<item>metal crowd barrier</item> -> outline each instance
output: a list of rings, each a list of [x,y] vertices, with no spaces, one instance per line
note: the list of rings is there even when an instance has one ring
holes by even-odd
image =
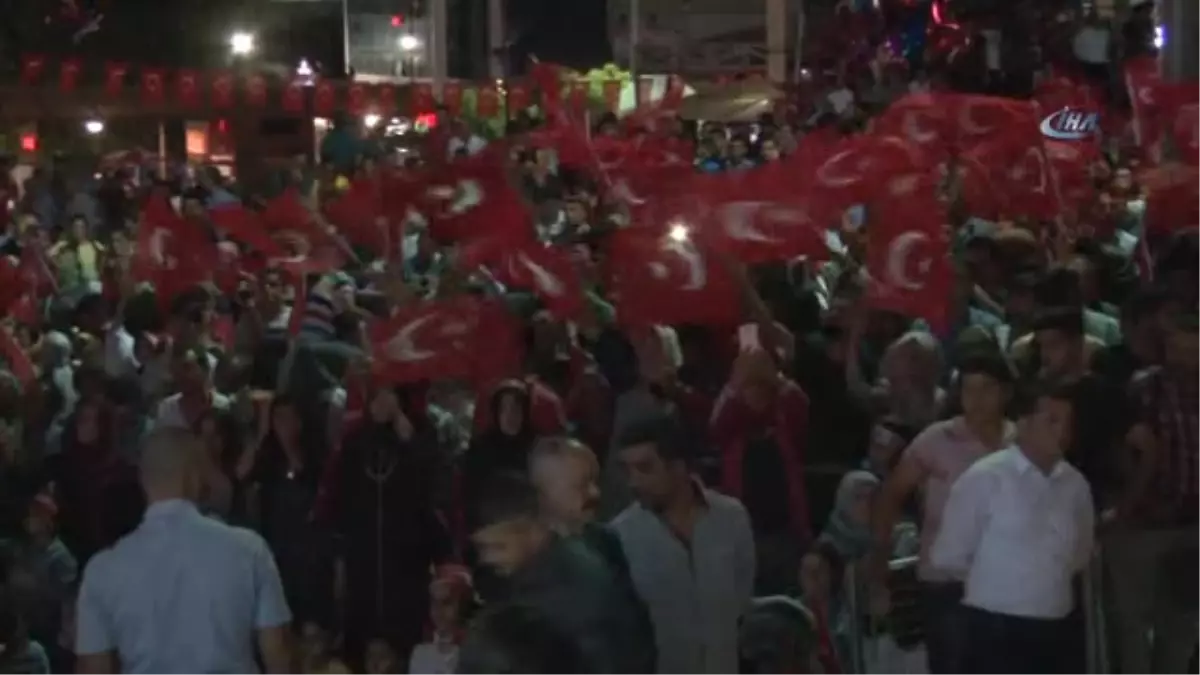
[[[1084,614],[1087,673],[1103,675],[1111,674],[1110,649],[1105,603],[1103,559],[1098,546],[1081,578],[1081,608]],[[868,667],[865,650],[866,638],[877,636],[873,626],[864,626],[864,621],[870,622],[869,613],[864,605],[869,600],[863,597],[864,585],[860,583],[859,564],[847,566],[843,591],[850,620],[848,625],[850,642],[849,673],[866,673]],[[889,587],[894,597],[890,616],[895,617],[909,609],[908,602],[916,602],[915,568],[919,559],[915,556],[889,561]],[[909,631],[901,642],[912,642],[913,637],[924,638]],[[911,584],[912,595],[905,593]]]

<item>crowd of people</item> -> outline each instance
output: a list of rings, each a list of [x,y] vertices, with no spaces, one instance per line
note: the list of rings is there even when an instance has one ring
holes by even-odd
[[[1108,131],[1080,198],[1058,173],[1056,213],[1011,201],[989,211],[968,170],[996,158],[994,138],[967,144],[961,128],[945,155],[926,162],[923,129],[902,125],[903,163],[872,145],[915,100],[945,91],[936,75],[909,75],[890,106],[875,100],[898,76],[878,65],[824,79],[792,120],[766,116],[754,124],[682,123],[663,105],[585,128],[552,104],[539,125],[516,123],[506,138],[488,142],[448,114],[403,167],[371,152],[353,120],[341,119],[314,169],[299,162],[252,191],[207,167],[174,178],[116,169],[97,183],[68,163],[40,170],[20,188],[8,180],[3,244],[0,406],[0,672],[668,672],[1086,672],[1086,631],[1102,612],[1113,665],[1121,672],[1189,672],[1196,650],[1197,389],[1200,366],[1196,221],[1186,208],[1151,229],[1143,222],[1165,169],[1190,163],[1148,151],[1142,135]],[[855,188],[874,189],[914,170],[933,179],[916,215],[947,237],[945,298],[904,302],[928,286],[936,252],[919,262],[874,239],[894,222],[905,238],[911,211]],[[731,217],[731,204],[770,203],[783,214],[794,191],[821,223],[815,242],[771,228],[790,215]],[[837,154],[871,151],[855,177],[827,180]],[[1076,53],[1080,88],[1112,74]],[[1129,100],[1107,91],[1099,112],[1128,117]],[[762,237],[709,238],[704,228],[733,225]],[[1084,603],[1082,575],[1103,589],[1103,608]],[[995,99],[944,98],[940,102],[1006,111]],[[645,248],[650,239],[680,256],[672,262]]]

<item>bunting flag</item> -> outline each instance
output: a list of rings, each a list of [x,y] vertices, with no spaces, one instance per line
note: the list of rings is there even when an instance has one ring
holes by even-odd
[[[303,84],[297,81],[292,81],[287,84],[284,89],[281,100],[283,109],[287,112],[299,114],[305,112],[305,88]]]
[[[390,84],[382,84],[377,87],[377,95],[376,104],[380,115],[389,118],[395,114],[397,108],[396,101],[397,92],[395,87]]]
[[[622,82],[618,80],[610,80],[603,83],[603,93],[606,109],[611,112],[616,112],[619,108],[620,98],[622,86]]]
[[[246,80],[246,100],[249,105],[260,108],[266,106],[268,98],[267,84],[264,76],[260,74],[250,74]]]
[[[507,103],[506,107],[510,118],[514,117],[529,107],[530,103],[530,94],[526,85],[523,82],[517,81],[506,83],[507,89]]]
[[[46,60],[44,56],[39,54],[30,54],[22,57],[20,79],[22,84],[28,85],[38,83],[45,68]]]
[[[141,71],[142,98],[144,103],[151,104],[161,104],[165,97],[164,81],[165,71],[160,68],[148,68]]]
[[[413,85],[411,90],[410,113],[414,117],[418,115],[430,113],[434,111],[434,100],[432,88],[428,83],[418,83]]]
[[[491,118],[496,116],[499,111],[499,95],[497,89],[492,85],[488,84],[479,88],[476,93],[476,113],[479,117],[486,118]]]
[[[346,108],[349,113],[353,115],[360,115],[367,111],[368,105],[367,92],[366,85],[360,82],[352,82],[347,89],[347,103]]]
[[[64,60],[61,64],[60,69],[59,87],[62,91],[69,92],[75,90],[81,68],[81,63],[79,59],[72,58]]]
[[[588,82],[584,81],[576,81],[571,84],[568,93],[568,99],[569,107],[577,114],[581,114],[586,110],[590,86]]]
[[[333,83],[327,80],[322,79],[315,84],[313,95],[313,108],[316,115],[323,117],[327,117],[331,116],[335,113],[337,108],[336,93]]]
[[[448,82],[443,85],[442,98],[442,103],[450,113],[452,115],[459,115],[462,105],[462,88],[460,83],[456,82]]]
[[[199,76],[194,70],[182,70],[177,73],[175,82],[176,84],[176,97],[180,104],[190,108],[195,107],[200,103],[199,80]]]
[[[126,75],[128,71],[128,64],[123,62],[107,62],[105,66],[105,93],[111,96],[118,96],[123,89]]]
[[[212,80],[212,105],[217,108],[231,108],[234,104],[234,93],[235,85],[233,75],[229,73],[221,73]]]
[[[243,74],[228,70],[204,71],[187,68],[172,71],[159,67],[135,66],[121,60],[104,63],[101,87],[106,96],[119,97],[127,94],[126,88],[135,85],[126,79],[132,72],[141,102],[159,105],[168,101],[188,110],[208,106],[220,110],[232,108],[240,102],[258,108],[277,106],[290,114],[307,113],[311,96],[312,113],[327,117],[342,109],[356,115],[371,112],[389,116],[398,112],[417,115],[431,113],[438,107],[439,101],[428,82],[405,84],[350,82],[320,79],[315,83],[280,81],[270,74],[253,72]],[[493,80],[474,83],[459,81],[445,82],[440,93],[440,102],[452,116],[470,112],[484,119],[515,115],[546,95],[544,82],[532,80],[510,80],[500,89]],[[45,54],[24,54],[20,61],[20,82],[27,86],[45,86],[47,68],[57,68],[57,87],[65,93],[88,88],[83,60],[76,58],[59,59],[53,64]],[[549,95],[559,95],[572,113],[583,113],[597,85],[587,80],[556,81]],[[605,108],[617,111],[624,82],[612,79],[598,85]],[[660,107],[676,109],[684,94],[683,80],[676,76],[669,77]],[[651,77],[637,81],[639,102],[651,101]],[[473,98],[474,110],[466,110]]]

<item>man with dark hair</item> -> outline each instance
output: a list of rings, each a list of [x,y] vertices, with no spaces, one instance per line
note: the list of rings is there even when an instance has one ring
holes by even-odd
[[[1017,673],[1070,672],[1070,631],[1069,615],[1074,605],[1072,578],[1089,563],[1093,545],[1094,511],[1090,489],[1082,474],[1063,459],[1072,434],[1074,390],[1058,384],[1038,392],[1020,421],[1017,442],[976,462],[953,483],[943,514],[941,527],[930,553],[932,564],[963,580],[964,666],[966,673],[1006,672]]]
[[[1137,373],[1130,384],[1131,423],[1124,440],[1132,455],[1132,470],[1126,472],[1106,519],[1113,526],[1105,541],[1105,560],[1111,571],[1112,620],[1115,630],[1121,672],[1191,672],[1186,666],[1197,645],[1197,592],[1194,584],[1197,565],[1197,486],[1200,482],[1200,460],[1197,455],[1200,364],[1200,320],[1194,310],[1175,313],[1167,330],[1163,364]]]
[[[462,646],[456,672],[466,674],[583,673],[590,672],[578,645],[547,617],[531,608],[521,605],[503,604],[498,607],[484,611],[474,620]]]
[[[751,603],[756,565],[754,539],[748,514],[739,501],[704,488],[691,472],[686,436],[673,418],[661,415],[631,424],[617,441],[618,457],[638,502],[625,509],[611,524],[622,540],[635,586],[650,613],[657,644],[658,672],[726,673],[738,671],[738,620]]]
[[[576,537],[560,537],[541,518],[537,491],[523,475],[499,474],[485,487],[475,509],[471,538],[479,553],[480,561],[506,579],[506,592],[500,603],[527,607],[561,630],[581,653],[583,672],[626,673],[649,672],[653,667],[651,647],[643,641],[650,639],[638,627],[638,606],[622,589],[616,575],[601,557]],[[469,651],[472,641],[469,637],[460,658],[468,664],[475,658]]]

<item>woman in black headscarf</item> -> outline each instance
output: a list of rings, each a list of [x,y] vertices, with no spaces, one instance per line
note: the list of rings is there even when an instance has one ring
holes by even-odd
[[[528,388],[515,380],[499,385],[490,400],[489,418],[483,432],[473,439],[463,459],[461,477],[461,486],[464,511],[471,514],[477,496],[490,477],[505,472],[526,473],[529,452],[535,440],[535,435],[531,421],[531,403]]]
[[[332,485],[337,494],[331,496],[333,523],[340,538],[337,584],[344,611],[346,656],[351,666],[361,666],[366,643],[373,638],[384,638],[399,653],[406,654],[420,642],[429,607],[430,568],[448,558],[450,547],[449,533],[434,507],[434,486],[438,483],[439,451],[436,434],[423,403],[409,390],[380,387],[368,396],[368,409],[362,425],[347,436],[335,465],[330,466]]]
[[[333,618],[332,604],[333,576],[332,543],[327,530],[312,518],[326,452],[322,434],[309,431],[294,402],[285,395],[272,399],[269,414],[269,427],[254,456],[245,480],[251,488],[250,500],[257,514],[261,533],[273,552],[296,628],[311,620],[323,625]]]

